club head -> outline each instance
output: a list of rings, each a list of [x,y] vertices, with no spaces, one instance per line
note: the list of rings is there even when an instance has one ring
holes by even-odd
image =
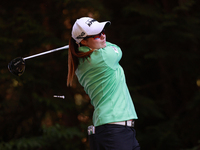
[[[8,68],[11,73],[17,76],[20,76],[24,73],[25,69],[25,61],[22,57],[18,57],[14,59],[8,64]]]

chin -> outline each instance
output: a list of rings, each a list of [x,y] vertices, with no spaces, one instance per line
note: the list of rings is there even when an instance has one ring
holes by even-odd
[[[104,48],[107,46],[105,42],[103,45],[103,49]]]
[[[103,46],[100,48],[105,48],[106,46],[107,45]]]

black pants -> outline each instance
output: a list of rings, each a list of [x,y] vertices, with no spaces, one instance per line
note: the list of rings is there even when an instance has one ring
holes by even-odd
[[[104,125],[103,125],[96,127],[95,132],[95,134],[89,136],[90,146],[90,150],[140,150],[140,147],[138,142],[135,137],[136,133],[134,129],[134,128],[126,126],[111,124],[106,124]]]

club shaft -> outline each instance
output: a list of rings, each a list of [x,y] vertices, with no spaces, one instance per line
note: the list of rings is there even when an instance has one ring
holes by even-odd
[[[44,52],[40,53],[30,56],[24,58],[24,60],[36,57],[47,54],[57,51],[67,49],[69,48],[69,45],[64,46],[59,48],[54,49]]]

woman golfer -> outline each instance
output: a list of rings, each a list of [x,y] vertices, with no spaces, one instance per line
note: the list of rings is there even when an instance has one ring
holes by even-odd
[[[105,28],[111,24],[109,21],[103,22],[99,22],[92,18],[86,17],[82,17],[84,18],[77,19],[73,26],[72,31],[72,36],[69,43],[68,64],[68,75],[67,84],[72,85],[73,78],[75,73],[80,83],[84,88],[85,91],[89,96],[91,100],[91,104],[94,106],[93,121],[95,128],[95,134],[92,134],[92,141],[90,141],[90,145],[91,149],[98,150],[139,150],[140,148],[139,144],[135,137],[134,120],[138,118],[128,89],[126,83],[124,72],[122,68],[119,63],[122,56],[122,52],[120,48],[116,45],[106,41]]]

